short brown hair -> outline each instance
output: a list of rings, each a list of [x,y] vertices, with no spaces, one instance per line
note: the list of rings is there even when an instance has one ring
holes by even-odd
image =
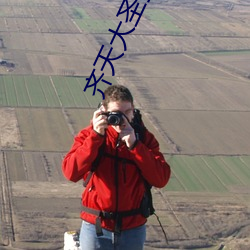
[[[109,87],[104,91],[104,94],[105,98],[102,103],[107,109],[107,107],[109,102],[122,101],[126,101],[131,102],[132,106],[133,104],[133,97],[131,93],[128,88],[122,85],[113,85]]]

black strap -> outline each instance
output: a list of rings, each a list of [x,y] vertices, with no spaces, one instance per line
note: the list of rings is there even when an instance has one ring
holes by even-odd
[[[149,215],[153,215],[155,211],[153,204],[153,199],[151,191],[152,185],[150,185],[143,177],[145,189],[148,200],[149,211]]]
[[[96,227],[96,232],[97,236],[102,236],[103,234],[101,224],[101,219],[111,219],[115,220],[115,231],[116,233],[120,233],[122,225],[122,218],[136,215],[141,214],[141,209],[139,208],[126,211],[117,212],[109,212],[98,210],[84,206],[83,204],[82,206],[82,211],[97,216],[95,225]]]
[[[98,217],[96,219],[96,225],[95,223],[96,229],[96,234],[99,238],[99,236],[103,236],[103,233],[101,225],[101,219],[102,218]]]
[[[83,186],[86,187],[90,180],[93,174],[96,170],[102,157],[104,153],[105,145],[105,139],[104,137],[104,141],[100,147],[99,147],[97,156],[93,162],[91,168],[91,169],[86,178],[83,182]]]
[[[122,211],[115,213],[117,212],[109,212],[98,210],[82,205],[82,211],[83,211],[87,213],[92,214],[99,217],[106,219],[115,219],[117,216],[118,215],[123,218],[125,217],[137,215],[141,213],[141,209],[140,208],[128,210],[126,211]]]

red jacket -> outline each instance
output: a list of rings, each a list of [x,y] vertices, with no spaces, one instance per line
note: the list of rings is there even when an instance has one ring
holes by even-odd
[[[144,142],[139,141],[131,151],[127,148],[125,143],[121,143],[116,149],[118,134],[111,126],[107,128],[105,137],[98,134],[94,131],[91,125],[84,129],[76,136],[72,147],[63,160],[62,169],[66,178],[74,182],[76,182],[82,179],[86,179],[87,175],[91,168],[92,163],[98,155],[98,148],[105,142],[104,156],[101,158],[100,163],[89,182],[82,195],[82,202],[84,206],[102,211],[110,212],[121,211],[126,211],[139,208],[145,189],[144,183],[142,176],[153,186],[160,188],[164,187],[167,183],[170,177],[170,167],[164,159],[163,155],[159,151],[159,145],[153,134],[146,130]],[[121,230],[133,228],[144,224],[147,220],[139,214],[123,218]],[[110,157],[105,157],[105,153],[115,156],[118,149],[118,156],[125,159],[118,162],[118,190],[116,187],[114,158]],[[113,219],[102,219],[101,226],[109,230],[114,231],[115,223]],[[96,216],[85,212],[81,212],[81,218],[95,225],[96,220]],[[132,160],[135,164],[131,164]]]

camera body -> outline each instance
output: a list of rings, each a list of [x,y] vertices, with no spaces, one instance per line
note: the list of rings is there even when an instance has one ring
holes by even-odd
[[[123,113],[119,111],[115,111],[111,112],[103,112],[102,115],[106,115],[107,117],[108,125],[121,125],[123,122]]]

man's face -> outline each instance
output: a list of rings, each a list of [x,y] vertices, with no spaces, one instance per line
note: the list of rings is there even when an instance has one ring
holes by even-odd
[[[125,101],[116,101],[114,102],[109,102],[107,107],[107,111],[111,112],[112,111],[119,111],[126,115],[127,119],[128,117],[129,122],[131,122],[133,118],[133,112],[134,108],[131,102]],[[112,126],[119,134],[121,131],[121,130],[126,128],[126,125],[124,121],[121,125]],[[126,119],[125,117],[124,119]]]

